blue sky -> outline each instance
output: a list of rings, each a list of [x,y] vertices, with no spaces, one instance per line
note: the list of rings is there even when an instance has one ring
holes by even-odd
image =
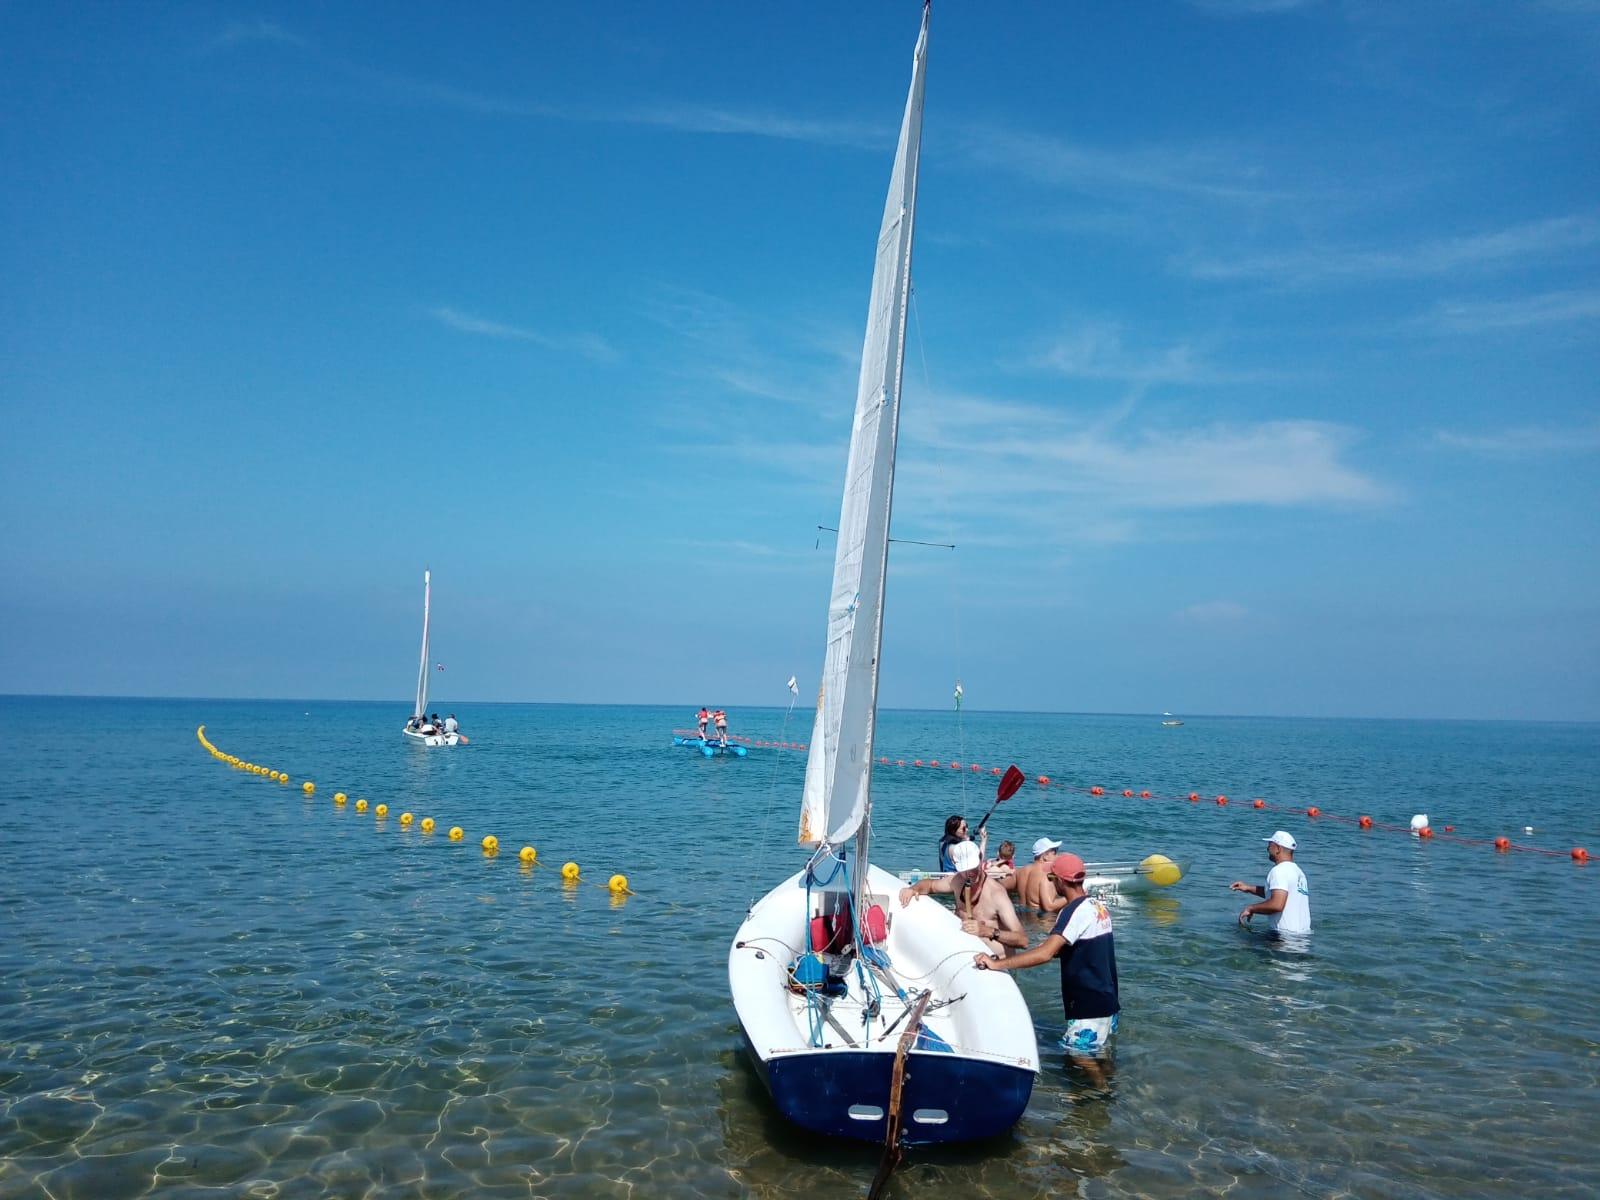
[[[919,18],[916,4],[473,6],[9,5],[0,10],[0,408],[7,431],[0,691],[407,699],[413,685],[424,564],[434,569],[439,699],[780,704],[791,672],[812,689],[821,660],[832,546],[814,528],[836,522],[875,237]],[[881,698],[889,706],[942,707],[959,677],[973,708],[1600,720],[1600,81],[1600,3],[1566,0],[1397,4],[1198,0],[1192,3],[935,6],[895,532],[959,549],[894,548]]]

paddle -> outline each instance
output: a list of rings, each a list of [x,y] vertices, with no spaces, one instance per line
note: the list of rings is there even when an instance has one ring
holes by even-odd
[[[998,785],[996,799],[977,827],[977,831],[980,835],[998,805],[1010,798],[1020,789],[1025,780],[1024,775],[1014,763],[1007,770]]]

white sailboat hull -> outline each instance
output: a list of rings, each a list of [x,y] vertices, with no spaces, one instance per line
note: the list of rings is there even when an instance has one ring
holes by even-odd
[[[459,744],[461,739],[459,733],[432,733],[426,734],[407,728],[402,728],[402,734],[409,742],[420,745],[432,747],[437,746],[454,746]]]
[[[902,908],[897,897],[903,882],[886,871],[868,866],[866,892],[891,917],[882,947],[890,964],[887,976],[851,968],[845,994],[825,1002],[831,1022],[818,1014],[818,1001],[791,987],[790,968],[809,943],[810,917],[804,871],[790,878],[757,903],[737,933],[728,960],[733,1000],[750,1054],[785,1118],[820,1133],[881,1143],[885,1137],[893,1066],[908,1007],[929,987],[935,994],[921,1025],[926,1032],[908,1055],[901,1112],[903,1140],[908,1144],[966,1141],[997,1135],[1014,1125],[1025,1109],[1040,1065],[1032,1018],[1010,974],[977,970],[973,962],[986,946],[962,931],[955,915],[933,899],[919,898]],[[876,1017],[866,1015],[875,998],[879,1005]]]

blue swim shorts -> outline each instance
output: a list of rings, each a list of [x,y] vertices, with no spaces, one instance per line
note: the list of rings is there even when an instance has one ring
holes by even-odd
[[[1098,1055],[1105,1051],[1118,1026],[1118,1016],[1069,1020],[1060,1044],[1068,1053],[1087,1056]]]

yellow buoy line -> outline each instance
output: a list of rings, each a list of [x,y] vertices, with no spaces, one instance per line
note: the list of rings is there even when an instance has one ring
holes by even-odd
[[[203,723],[197,729],[197,739],[213,758],[239,771],[265,777],[281,784],[290,783],[290,774],[243,760],[220,749],[207,739]],[[424,833],[433,833],[437,826],[434,817],[417,818],[408,811],[400,814],[398,820],[402,829],[418,828]],[[619,873],[611,876],[604,887],[615,896],[632,895],[626,876]],[[569,860],[559,870],[565,884],[572,885],[583,882],[579,865]],[[524,845],[518,852],[518,861],[527,869],[539,864],[538,850],[530,845]],[[493,834],[481,838],[480,846],[485,857],[497,857],[500,849],[499,839]],[[386,803],[378,803],[370,809],[380,825],[388,817],[390,810]],[[448,840],[459,842],[465,839],[465,831],[460,825],[448,829]],[[333,804],[342,809],[350,802],[349,796],[343,791],[334,793]],[[369,811],[369,801],[363,797],[354,800],[355,811],[363,813]],[[301,783],[301,791],[308,796],[315,794],[316,784],[307,779]]]

